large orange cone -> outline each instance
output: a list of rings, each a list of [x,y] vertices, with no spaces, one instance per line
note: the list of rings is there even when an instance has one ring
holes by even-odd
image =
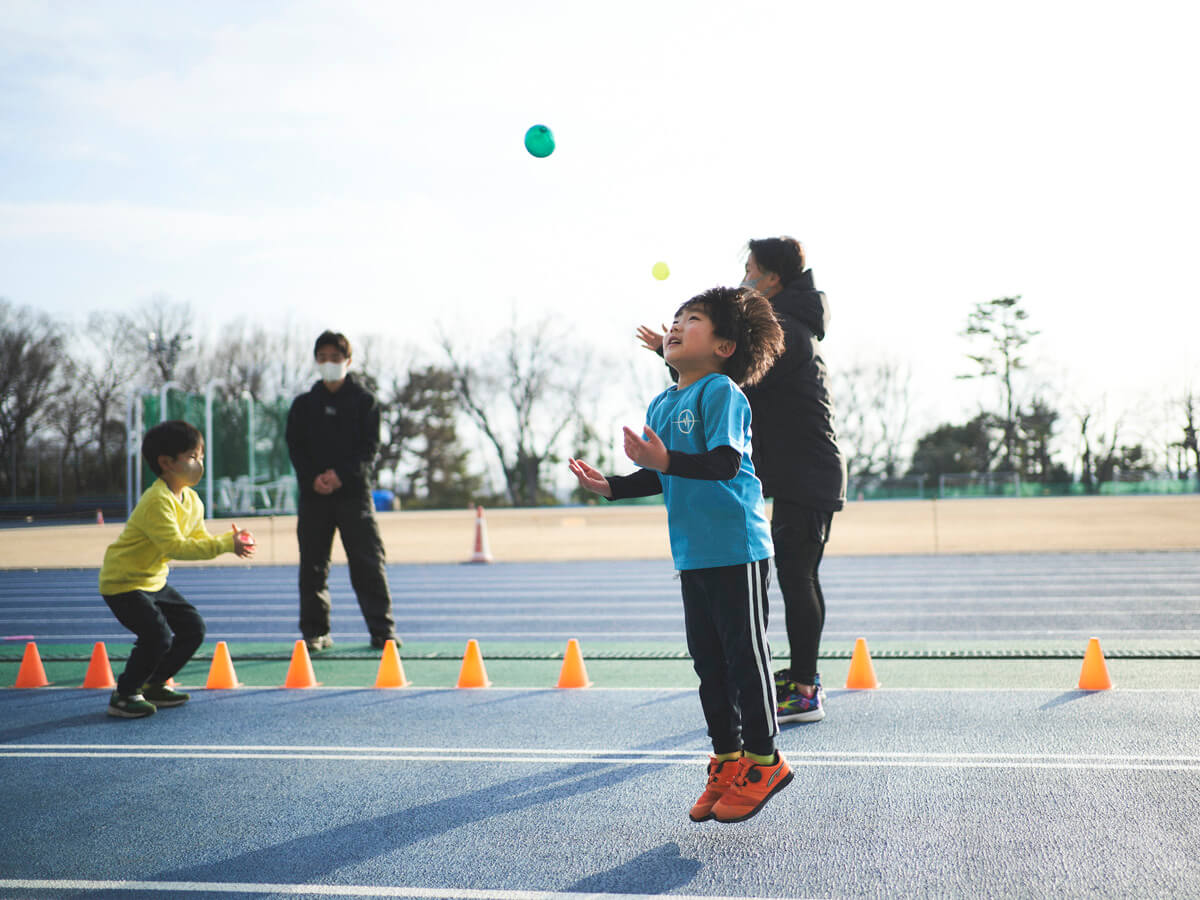
[[[865,639],[860,637],[856,641],[851,660],[846,683],[846,688],[859,690],[880,688],[880,684],[876,677],[867,645]]]
[[[568,643],[556,688],[585,688],[591,686],[592,682],[588,680],[587,674],[579,644],[577,639],[571,638]]]
[[[1078,689],[1091,691],[1112,689],[1113,684],[1109,675],[1105,659],[1101,649],[1099,641],[1095,636],[1089,639],[1085,653],[1078,685]]]
[[[22,660],[14,687],[19,688],[35,688],[49,685],[42,662],[35,643],[31,641],[26,644]]]
[[[475,540],[473,553],[468,562],[473,563],[489,563],[493,560],[488,541],[486,524],[482,506],[476,506]]]
[[[404,672],[395,640],[389,639],[385,643],[375,684],[375,688],[397,688],[404,687],[409,685]]]
[[[488,680],[479,645],[476,639],[469,639],[456,686],[460,688],[483,688],[491,686],[491,682]]]
[[[284,688],[312,688],[318,685],[304,639],[300,639],[295,642],[294,649],[285,682]]]
[[[101,642],[95,642],[88,669],[82,687],[90,689],[113,689],[117,686],[107,654],[105,644]]]
[[[227,645],[225,641],[219,641],[216,646],[205,689],[234,689],[240,686],[235,672]]]

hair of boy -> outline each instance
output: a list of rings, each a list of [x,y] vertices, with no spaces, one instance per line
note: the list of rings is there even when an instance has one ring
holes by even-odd
[[[784,337],[782,329],[767,298],[751,288],[715,287],[683,303],[675,315],[688,308],[698,308],[711,319],[715,336],[735,343],[734,353],[724,361],[721,371],[740,386],[752,386],[764,376],[784,350]]]
[[[781,286],[785,287],[797,278],[806,268],[804,249],[800,242],[793,238],[785,236],[775,238],[753,239],[748,242],[748,249],[753,255],[760,271],[774,273],[779,277]]]
[[[167,420],[154,426],[147,431],[143,439],[141,448],[143,457],[156,476],[161,476],[162,470],[158,461],[160,456],[176,457],[203,445],[203,436],[197,428],[184,420]]]
[[[313,351],[314,357],[324,345],[336,348],[347,359],[351,359],[351,346],[349,341],[343,333],[326,330],[316,340]]]

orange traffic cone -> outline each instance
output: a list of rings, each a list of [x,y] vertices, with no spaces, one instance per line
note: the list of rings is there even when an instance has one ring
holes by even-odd
[[[476,519],[474,552],[468,563],[489,563],[493,560],[488,541],[486,525],[482,506],[476,506]]]
[[[304,639],[300,639],[296,641],[285,682],[284,688],[312,688],[318,685]]]
[[[1113,685],[1107,669],[1106,661],[1101,649],[1099,641],[1095,636],[1089,639],[1085,652],[1078,685],[1078,689],[1091,691],[1112,689]]]
[[[385,643],[375,684],[375,688],[397,688],[404,687],[409,685],[404,672],[395,640],[389,639]]]
[[[588,678],[578,640],[573,638],[568,641],[559,679],[556,685],[557,688],[585,688],[591,686],[592,682]]]
[[[491,686],[491,682],[488,680],[479,645],[476,639],[470,639],[467,645],[456,687],[461,688],[483,688]]]
[[[880,688],[880,684],[876,677],[867,645],[865,639],[860,637],[856,641],[851,660],[846,683],[846,688],[859,690]]]
[[[234,689],[240,686],[235,672],[227,645],[225,641],[219,641],[216,646],[205,689]]]
[[[104,519],[103,514],[101,509],[97,509],[96,514],[96,521],[98,525],[104,525]]]
[[[19,688],[34,688],[48,686],[50,683],[46,677],[45,671],[35,643],[27,642],[14,687]]]
[[[117,686],[107,654],[105,644],[101,642],[95,642],[88,669],[81,687],[91,689],[112,689]]]

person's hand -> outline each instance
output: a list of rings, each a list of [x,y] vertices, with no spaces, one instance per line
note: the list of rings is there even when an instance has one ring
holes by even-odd
[[[330,468],[323,474],[330,489],[330,492],[340,489],[343,485],[343,483],[334,469]]]
[[[669,464],[669,453],[658,435],[646,424],[643,428],[644,438],[636,432],[627,427],[623,427],[624,439],[624,447],[626,454],[632,461],[640,466],[665,473]]]
[[[315,477],[313,484],[313,488],[316,493],[324,495],[332,494],[333,488],[328,484],[327,473],[323,473]]]
[[[234,535],[234,554],[240,558],[248,558],[254,555],[256,548],[256,544],[253,537],[250,532],[239,529],[237,525],[233,523],[232,528]]]
[[[576,459],[568,459],[568,465],[572,473],[576,475],[580,485],[588,490],[610,499],[612,495],[612,490],[606,478],[597,470],[584,461]]]
[[[658,353],[662,351],[667,327],[664,323],[661,327],[662,333],[656,332],[652,328],[645,326],[639,326],[637,330],[637,337],[641,340],[644,347],[649,350]]]

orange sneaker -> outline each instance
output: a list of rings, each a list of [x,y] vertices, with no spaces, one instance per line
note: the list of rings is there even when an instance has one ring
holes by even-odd
[[[708,780],[706,788],[689,813],[690,818],[697,823],[713,818],[712,811],[714,805],[731,786],[737,772],[740,759],[720,761],[710,756],[707,772]]]
[[[773,765],[760,765],[745,756],[739,760],[733,783],[711,808],[712,815],[717,821],[729,823],[742,821],[758,813],[769,799],[789,784],[794,776],[782,754],[777,752],[777,762]]]

